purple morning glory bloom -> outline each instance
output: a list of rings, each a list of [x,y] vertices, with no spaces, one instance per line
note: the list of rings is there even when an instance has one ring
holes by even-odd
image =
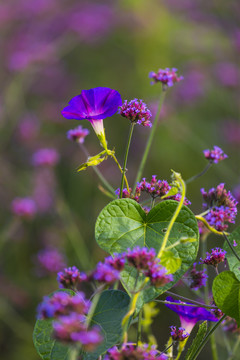
[[[105,87],[99,87],[87,90],[82,90],[81,94],[75,97],[70,100],[69,105],[64,108],[61,113],[65,118],[70,119],[82,120],[85,119],[90,121],[97,135],[104,134],[103,123],[103,119],[111,116],[117,112],[118,108],[122,105],[122,101],[121,96],[118,91]]]
[[[179,315],[181,323],[181,325],[189,334],[193,328],[198,321],[205,320],[217,322],[218,320],[213,313],[204,308],[199,307],[195,307],[181,306],[181,302],[183,304],[189,304],[186,302],[184,303],[179,300],[176,300],[171,297],[167,297],[166,300],[167,301],[176,303],[180,303],[177,305],[165,304],[167,307],[175,312]]]

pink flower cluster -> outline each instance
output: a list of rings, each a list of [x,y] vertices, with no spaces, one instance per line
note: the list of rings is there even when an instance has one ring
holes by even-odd
[[[209,150],[209,149],[203,151],[205,158],[211,162],[217,163],[229,157],[224,153],[222,149],[215,145],[213,150]]]
[[[119,114],[124,117],[131,121],[132,123],[136,123],[145,126],[151,127],[152,125],[150,119],[152,115],[150,111],[142,100],[135,99],[130,101],[125,100],[123,104],[119,109]]]
[[[177,73],[178,70],[176,68],[172,68],[172,69],[167,68],[165,69],[159,69],[157,73],[153,72],[150,72],[149,74],[149,78],[153,79],[152,84],[159,82],[161,82],[163,86],[163,90],[165,90],[169,87],[173,86],[175,83],[180,81],[183,80],[183,76],[178,76]]]
[[[169,358],[168,357],[165,353],[161,354],[157,351],[155,346],[151,346],[151,348],[148,344],[144,344],[140,346],[137,346],[132,344],[124,343],[120,349],[119,349],[115,346],[111,349],[109,349],[107,354],[104,358],[104,360],[123,360],[127,359],[138,360],[166,360]]]

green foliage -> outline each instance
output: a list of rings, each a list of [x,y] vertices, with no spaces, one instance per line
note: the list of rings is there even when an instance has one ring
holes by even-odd
[[[204,321],[203,323],[199,325],[199,328],[197,334],[192,343],[189,349],[188,350],[186,357],[186,360],[192,360],[195,353],[205,336],[207,332],[207,321]]]
[[[240,265],[238,260],[235,255],[234,255],[227,242],[225,242],[224,245],[224,250],[227,250],[226,257],[227,258],[230,270],[235,274],[239,281],[240,281]],[[240,244],[240,226],[238,226],[228,237],[231,244],[233,245],[233,242],[235,239],[236,243]],[[235,247],[234,248],[235,252],[237,253],[240,258],[240,245]]]
[[[105,290],[101,295],[92,318],[90,326],[97,325],[101,328],[104,339],[103,343],[98,347],[94,353],[88,353],[84,355],[84,360],[95,360],[108,349],[120,342],[122,335],[122,320],[128,311],[130,300],[129,296],[124,292],[117,290]]]
[[[38,353],[43,360],[67,360],[70,353],[71,348],[57,341],[52,338],[52,319],[45,319],[43,320],[37,320],[34,328],[33,335],[33,339],[34,345]],[[54,293],[61,291],[67,292],[71,295],[76,294],[72,291],[67,289],[62,289],[50,294],[49,297],[53,296]]]
[[[227,315],[234,318],[237,322],[240,327],[240,283],[233,272],[229,271],[224,271],[217,276],[214,280],[212,289],[214,300],[217,306]]]
[[[103,343],[98,347],[94,353],[84,353],[84,360],[95,360],[108,349],[120,341],[122,334],[122,325],[121,327],[122,320],[128,310],[130,299],[126,293],[118,290],[106,290],[101,294],[93,315],[90,326],[98,325],[101,328],[104,339]],[[52,319],[46,319],[44,320],[37,320],[33,334],[33,341],[38,353],[43,360],[68,360],[71,351],[71,347],[62,344],[52,338]],[[60,290],[62,291],[66,291],[73,295],[75,292],[68,290]]]
[[[180,268],[182,261],[182,259],[178,257],[174,256],[173,252],[168,250],[168,251],[165,250],[162,255],[161,258],[161,264],[169,271],[167,272],[173,274]]]
[[[118,199],[108,204],[102,211],[97,219],[95,231],[96,240],[100,247],[111,254],[116,252],[121,253],[136,246],[154,248],[157,254],[160,249],[167,227],[176,209],[178,202],[171,200],[164,201],[155,206],[147,215],[141,207],[136,201],[129,199]],[[173,248],[171,250],[175,257],[181,259],[181,266],[174,274],[174,280],[163,287],[158,289],[151,287],[141,293],[139,298],[138,307],[140,307],[145,303],[150,301],[170,288],[179,280],[192,264],[197,256],[198,246],[198,241],[193,242],[180,243]],[[197,223],[194,215],[189,208],[184,205],[174,224],[166,246],[170,246],[182,238],[193,238],[198,239],[199,235]],[[133,290],[135,286],[135,280],[138,272],[132,267],[126,266],[122,274],[122,278],[128,289]]]

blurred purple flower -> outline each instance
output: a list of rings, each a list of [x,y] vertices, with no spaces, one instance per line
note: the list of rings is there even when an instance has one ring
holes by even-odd
[[[88,330],[80,331],[78,332],[74,331],[71,335],[71,339],[75,342],[80,342],[84,351],[90,352],[94,351],[97,346],[104,340],[103,336],[101,334],[101,329],[96,326]]]
[[[240,143],[240,126],[239,122],[234,121],[230,120],[231,121],[226,121],[223,125],[222,131],[224,139],[225,140],[230,144],[233,145],[239,145]]]
[[[34,217],[37,211],[36,205],[35,201],[31,198],[27,197],[23,198],[19,198],[19,197],[13,200],[11,204],[11,209],[14,215],[21,217],[21,218],[30,219]]]
[[[192,270],[191,270],[189,275],[190,277],[190,288],[194,290],[197,290],[203,286],[205,287],[208,276],[205,269],[201,271],[197,271],[196,268],[197,263],[194,263],[193,266]]]
[[[114,269],[111,265],[100,262],[99,262],[96,267],[96,268],[90,276],[90,279],[93,279],[99,282],[107,284],[112,284],[120,279],[120,273],[119,271]]]
[[[90,121],[97,135],[104,134],[103,122],[103,118],[104,119],[113,115],[118,111],[118,107],[122,105],[121,95],[115,90],[109,88],[103,87],[98,87],[92,89],[86,90],[82,90],[81,94],[71,99],[68,106],[65,107],[61,112],[64,117],[68,119],[84,120],[85,119]]]
[[[203,151],[205,158],[211,162],[217,163],[229,157],[224,153],[222,149],[215,145],[213,150],[209,150],[209,149]]]
[[[224,62],[216,65],[215,68],[216,75],[218,79],[224,87],[225,86],[230,87],[234,87],[238,85],[239,83],[239,75],[240,75],[238,66],[233,63],[229,62]]]
[[[51,168],[43,167],[38,167],[35,171],[34,175],[33,176],[33,195],[32,195],[37,207],[38,211],[38,212],[43,213],[49,212],[52,208],[54,204],[54,201],[56,189],[56,180],[53,172]]]
[[[167,360],[168,356],[164,354],[158,354],[160,353],[156,350],[156,346],[147,344],[142,344],[141,346],[137,346],[132,344],[124,343],[120,349],[119,349],[115,346],[112,348],[108,350],[107,355],[105,355],[104,360],[121,360],[125,359],[138,360]]]
[[[150,267],[149,266],[150,261],[151,263],[155,261],[156,256],[156,252],[153,248],[149,249],[145,247],[141,248],[138,246],[132,249],[127,249],[126,256],[126,258],[129,264],[139,270],[146,270]]]
[[[131,121],[132,123],[136,123],[145,126],[151,127],[152,125],[150,119],[152,115],[150,111],[142,100],[135,99],[128,102],[125,100],[123,104],[119,109],[119,114],[124,117]]]
[[[70,129],[67,133],[67,138],[72,141],[75,141],[81,144],[84,143],[85,137],[89,134],[89,130],[87,129],[82,128],[82,127],[80,124],[79,126],[73,129]]]
[[[24,118],[20,120],[20,122],[18,126],[18,135],[21,141],[25,143],[29,141],[31,142],[34,141],[39,131],[39,122],[37,118],[34,114],[28,113],[26,114],[25,114]]]
[[[197,322],[200,321],[205,320],[217,322],[218,318],[216,317],[209,311],[204,308],[199,307],[195,307],[181,306],[181,304],[189,304],[187,303],[188,302],[184,303],[179,300],[176,300],[171,297],[166,297],[166,301],[177,303],[180,305],[176,305],[166,304],[164,305],[175,312],[179,315],[181,323],[181,326],[189,333],[191,333],[191,331]]]
[[[200,70],[196,68],[193,68],[189,70],[184,74],[184,82],[182,82],[181,86],[177,88],[176,93],[176,100],[179,104],[182,103],[190,105],[197,101],[197,100],[205,95],[206,91],[206,77],[204,73]]]
[[[123,189],[122,198],[129,198],[134,200],[138,202],[139,202],[139,199],[141,195],[141,190],[139,186],[139,184],[138,183],[135,190],[135,194],[132,193],[132,187],[131,189],[130,187],[128,192],[127,188],[125,188]],[[115,192],[118,197],[120,196],[120,188],[118,188]]]
[[[59,161],[59,153],[53,148],[42,148],[44,149],[40,149],[33,154],[32,158],[32,162],[34,166],[55,166]]]
[[[66,266],[64,256],[57,248],[53,248],[49,247],[39,251],[37,257],[38,261],[42,268],[44,270],[50,273],[56,273],[65,266]]]

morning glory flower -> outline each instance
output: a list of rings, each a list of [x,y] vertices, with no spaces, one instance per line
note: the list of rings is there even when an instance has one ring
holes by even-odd
[[[176,300],[171,297],[167,297],[166,300],[167,301],[176,303],[180,303],[178,305],[165,304],[167,307],[175,312],[179,315],[181,323],[181,327],[183,327],[189,334],[193,328],[198,321],[205,320],[217,322],[218,318],[214,316],[214,314],[207,310],[207,309],[199,307],[195,307],[181,306],[181,304],[189,304],[186,302],[181,302],[180,300]]]
[[[82,90],[81,94],[72,98],[69,103],[69,105],[64,108],[61,113],[65,118],[70,119],[82,120],[86,119],[92,124],[93,128],[101,142],[104,148],[106,148],[106,143],[104,129],[102,120],[113,115],[117,112],[119,107],[122,103],[121,95],[115,90],[105,87],[98,87],[92,89],[86,90]]]

